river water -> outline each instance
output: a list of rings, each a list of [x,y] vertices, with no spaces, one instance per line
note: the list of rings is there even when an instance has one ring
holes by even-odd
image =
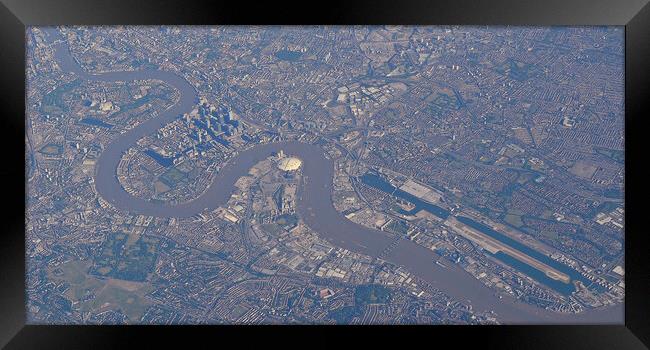
[[[116,176],[116,170],[123,153],[143,137],[153,133],[182,114],[191,110],[198,102],[198,92],[182,77],[172,72],[157,70],[126,71],[91,74],[85,72],[73,58],[66,44],[60,40],[54,44],[56,60],[63,71],[75,73],[80,79],[108,82],[139,80],[161,80],[181,92],[180,100],[167,110],[120,135],[103,149],[97,162],[94,186],[102,198],[118,208],[132,213],[161,217],[189,217],[225,204],[234,188],[234,184],[239,177],[245,175],[254,164],[280,149],[303,160],[303,185],[299,190],[297,211],[306,224],[324,239],[337,246],[377,258],[395,240],[381,231],[367,228],[350,221],[335,209],[331,200],[334,171],[333,161],[325,157],[323,150],[319,146],[293,141],[260,145],[241,152],[226,164],[213,179],[208,189],[192,201],[176,205],[149,201],[131,196],[121,186]],[[494,312],[500,322],[510,324],[585,323],[621,323],[623,319],[623,306],[619,305],[603,310],[592,310],[579,314],[560,314],[520,302],[508,296],[499,298],[488,288],[459,266],[447,263],[447,268],[434,263],[439,257],[434,252],[407,239],[402,239],[383,259],[404,267],[413,274],[458,300],[470,303],[475,310]],[[51,43],[61,38],[56,28],[45,28]]]

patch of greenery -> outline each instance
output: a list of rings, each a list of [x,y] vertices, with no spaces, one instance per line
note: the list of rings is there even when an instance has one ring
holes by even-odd
[[[175,188],[179,182],[181,182],[186,179],[187,175],[175,167],[172,167],[160,176],[159,180],[164,183],[171,188]]]
[[[99,254],[95,257],[94,264],[90,271],[91,274],[101,277],[110,277],[123,280],[134,281],[145,281],[149,273],[153,271],[157,256],[158,240],[152,237],[143,236],[132,242],[128,242],[129,236],[124,233],[114,233],[109,235],[100,248]]]
[[[460,101],[454,95],[450,95],[443,93],[438,93],[434,99],[429,104],[426,108],[426,111],[432,116],[438,118],[442,117],[449,113],[451,110],[460,109]]]
[[[80,85],[80,81],[78,79],[71,82],[63,84],[52,91],[43,97],[41,101],[41,112],[48,114],[60,114],[64,112],[68,111],[68,109],[64,102],[63,95],[68,92],[72,90]]]
[[[595,211],[597,213],[603,212],[607,213],[611,212],[620,206],[620,204],[616,202],[604,202],[598,206]]]
[[[46,155],[53,156],[59,155],[63,152],[63,147],[60,145],[50,143],[40,148],[39,152]]]
[[[381,285],[375,284],[368,285],[361,285],[356,287],[354,295],[355,302],[355,306],[360,307],[364,307],[369,304],[384,304],[390,301],[391,295],[390,290],[386,287]]]
[[[298,217],[294,214],[282,214],[276,218],[276,224],[286,229],[288,229],[292,228],[296,226],[298,221]]]
[[[496,71],[501,74],[515,80],[520,81],[524,81],[537,75],[538,74],[538,70],[536,66],[532,64],[529,64],[510,58],[500,65],[496,67]]]
[[[85,302],[80,305],[80,311],[85,312],[101,309],[103,304],[108,304],[112,309],[117,308],[123,312],[130,320],[137,322],[151,302],[144,297],[145,292],[151,289],[151,287],[136,291],[131,291],[112,285],[108,285],[101,289],[94,299]]]
[[[302,52],[296,51],[285,50],[281,50],[275,53],[275,57],[283,61],[297,61],[302,56]]]
[[[69,305],[74,309],[78,309],[82,312],[96,312],[101,309],[122,310],[132,322],[139,320],[146,307],[152,303],[144,296],[154,288],[149,284],[130,284],[134,282],[117,282],[113,280],[99,279],[87,274],[91,261],[69,261],[54,269],[49,271],[50,278],[55,281],[64,281],[70,284],[70,288],[66,291],[65,296],[69,299],[66,303],[74,302],[75,306]],[[62,303],[63,298],[57,302]]]
[[[555,230],[549,229],[542,229],[539,233],[540,233],[540,235],[546,238],[551,241],[555,241],[556,240],[560,237],[559,233]]]
[[[511,225],[519,228],[520,227],[524,226],[524,222],[522,220],[521,216],[510,213],[508,213],[507,215],[506,213],[504,220]]]
[[[343,306],[343,307],[336,309],[328,313],[329,318],[333,319],[337,324],[349,324],[353,318],[357,315],[357,309],[353,306]]]
[[[281,231],[281,229],[277,226],[279,225],[271,224],[262,224],[262,228],[267,232],[274,236],[279,234]]]
[[[399,220],[395,220],[390,223],[386,228],[389,232],[392,232],[397,234],[404,235],[408,232],[409,228],[408,224],[403,221]]]
[[[604,189],[603,195],[608,198],[618,199],[623,197],[623,192],[621,189],[615,188]]]
[[[285,185],[283,184],[278,187],[278,188],[273,194],[272,196],[275,203],[278,208],[281,208],[284,194],[284,191]]]

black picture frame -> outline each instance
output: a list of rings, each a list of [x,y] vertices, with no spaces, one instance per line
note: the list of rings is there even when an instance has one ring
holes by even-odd
[[[325,345],[336,346],[340,336],[356,336],[365,341],[402,341],[416,337],[436,343],[463,347],[469,345],[497,348],[644,349],[650,344],[650,271],[646,254],[647,248],[643,225],[644,175],[643,170],[647,106],[649,99],[650,25],[650,7],[647,0],[628,1],[582,0],[503,0],[481,1],[462,0],[430,1],[421,0],[379,1],[335,1],[316,3],[263,2],[259,3],[194,1],[76,0],[55,1],[39,0],[0,0],[0,99],[3,113],[0,117],[0,128],[3,153],[0,170],[4,207],[0,224],[0,345],[10,349],[37,348],[114,348],[156,343],[169,344],[190,339],[202,339],[206,348],[217,338],[238,341],[286,344],[295,331],[307,333],[308,337],[300,341],[301,346]],[[64,25],[157,24],[340,24],[543,25],[625,25],[625,136],[626,276],[625,325],[510,326],[358,327],[192,327],[155,327],[45,326],[25,325],[25,244],[24,240],[25,194],[25,31],[27,25]],[[250,332],[264,332],[263,336],[246,338]]]

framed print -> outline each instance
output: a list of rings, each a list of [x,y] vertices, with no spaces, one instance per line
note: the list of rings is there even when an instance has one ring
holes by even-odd
[[[158,341],[225,337],[268,340],[307,334],[306,341],[344,334],[375,340],[404,336],[442,339],[455,345],[524,348],[645,348],[648,343],[648,270],[643,225],[644,108],[647,98],[648,19],[650,8],[644,1],[615,2],[388,2],[325,4],[321,12],[287,4],[232,4],[129,2],[5,2],[2,7],[2,51],[5,211],[2,251],[2,344],[10,348],[133,346]]]

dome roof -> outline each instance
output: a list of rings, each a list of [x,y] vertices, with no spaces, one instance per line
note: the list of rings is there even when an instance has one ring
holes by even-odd
[[[282,158],[278,163],[278,167],[280,170],[287,171],[293,171],[299,169],[302,163],[300,159],[293,157]]]

